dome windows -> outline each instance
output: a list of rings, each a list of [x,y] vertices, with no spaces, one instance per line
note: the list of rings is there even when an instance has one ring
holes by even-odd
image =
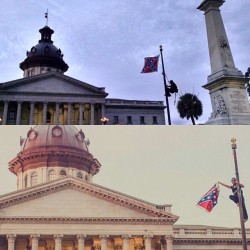
[[[53,170],[49,171],[49,173],[48,178],[49,176],[49,181],[56,179],[56,172]]]
[[[66,177],[66,171],[65,170],[61,170],[59,176],[62,177]]]
[[[45,46],[44,48],[44,52],[47,53],[51,52],[50,51],[50,47],[49,46]]]
[[[38,183],[38,174],[35,172],[31,174],[31,186],[37,185]]]

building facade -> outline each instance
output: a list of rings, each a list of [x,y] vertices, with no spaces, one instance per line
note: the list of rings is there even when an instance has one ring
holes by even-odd
[[[175,225],[179,217],[171,212],[171,204],[155,204],[125,194],[94,183],[93,179],[100,169],[102,164],[89,152],[89,142],[85,137],[84,132],[72,126],[54,125],[46,126],[38,125],[28,131],[26,138],[20,138],[21,150],[9,163],[9,170],[17,177],[17,190],[0,196],[0,250],[132,250],[199,250],[203,249],[232,250],[242,249],[240,229],[204,226],[185,225]],[[250,244],[250,230],[247,229],[247,239]]]
[[[0,120],[1,124],[6,125],[60,124],[89,125],[103,124],[102,118],[109,118],[104,123],[111,124],[133,124],[137,125],[142,124],[165,124],[164,106],[163,101],[125,100],[111,99],[107,99],[108,94],[103,87],[97,87],[65,75],[64,74],[70,67],[64,62],[62,51],[55,46],[51,38],[54,31],[47,26],[39,30],[41,37],[37,45],[33,46],[26,54],[26,59],[20,63],[20,67],[23,71],[23,78],[3,83],[0,84]]]

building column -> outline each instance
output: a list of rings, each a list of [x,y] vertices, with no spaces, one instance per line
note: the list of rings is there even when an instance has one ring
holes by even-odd
[[[145,250],[151,250],[151,240],[153,237],[153,235],[148,234],[143,236],[145,243]]]
[[[29,121],[29,125],[33,125],[34,123],[34,112],[35,104],[36,103],[32,102],[30,104],[30,110]]]
[[[44,102],[43,105],[43,125],[46,125],[47,113],[47,102]]]
[[[30,234],[30,238],[32,239],[32,250],[38,250],[38,244],[40,236],[41,235],[35,234],[31,235]]]
[[[77,234],[78,244],[78,250],[84,250],[84,247],[86,235],[82,234],[78,235]]]
[[[7,101],[5,101],[4,104],[3,119],[3,120],[2,124],[5,125],[7,124],[7,120],[8,108],[9,102]]]
[[[105,104],[101,104],[101,112],[102,116],[101,114],[102,118],[105,117]]]
[[[67,125],[70,125],[71,123],[71,105],[73,104],[69,103],[68,104],[68,114],[67,121]]]
[[[16,235],[14,234],[8,234],[10,235],[6,235],[6,237],[8,241],[8,250],[15,250],[15,243]]]
[[[55,243],[55,250],[61,250],[62,248],[62,241],[63,235],[61,234],[56,234],[58,235],[54,235]]]
[[[60,113],[59,108],[60,103],[57,102],[56,105],[56,110],[55,123],[57,126],[59,123],[59,111]]]
[[[99,237],[101,240],[101,250],[107,250],[107,242],[109,235],[103,234],[104,235],[100,235]]]
[[[21,119],[21,110],[22,102],[18,102],[17,111],[16,121],[16,125],[20,125]]]
[[[165,236],[165,238],[167,245],[167,250],[173,250],[173,236],[172,235],[169,235]]]
[[[129,243],[131,236],[132,235],[126,234],[125,234],[120,237],[123,239],[122,250],[129,250]]]
[[[79,106],[79,125],[82,125],[83,123],[83,103],[80,103]]]
[[[89,104],[91,105],[91,125],[94,125],[94,103]]]

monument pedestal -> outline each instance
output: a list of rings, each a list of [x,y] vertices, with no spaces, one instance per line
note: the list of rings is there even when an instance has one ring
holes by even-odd
[[[209,119],[205,124],[218,125],[250,125],[250,107],[245,88],[245,84],[250,80],[245,77],[223,76],[203,86],[205,89],[209,90],[211,100],[212,108],[212,113]]]

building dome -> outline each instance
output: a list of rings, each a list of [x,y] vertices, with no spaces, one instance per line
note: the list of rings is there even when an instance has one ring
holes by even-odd
[[[85,139],[85,136],[82,130],[77,130],[74,126],[48,125],[38,125],[28,131],[26,139],[20,138],[21,150],[13,160],[9,162],[9,170],[18,177],[18,189],[35,185],[44,182],[50,181],[54,179],[69,176],[80,178],[86,181],[92,181],[92,177],[99,172],[101,164],[89,152],[88,147],[89,141]]]
[[[54,71],[62,73],[66,72],[68,69],[68,65],[64,62],[63,57],[61,50],[56,47],[51,39],[51,37],[54,32],[50,27],[46,26],[38,31],[42,34],[38,44],[32,47],[30,51],[27,51],[27,58],[20,64],[20,68],[24,71],[24,77],[26,77],[43,73],[50,71]]]

